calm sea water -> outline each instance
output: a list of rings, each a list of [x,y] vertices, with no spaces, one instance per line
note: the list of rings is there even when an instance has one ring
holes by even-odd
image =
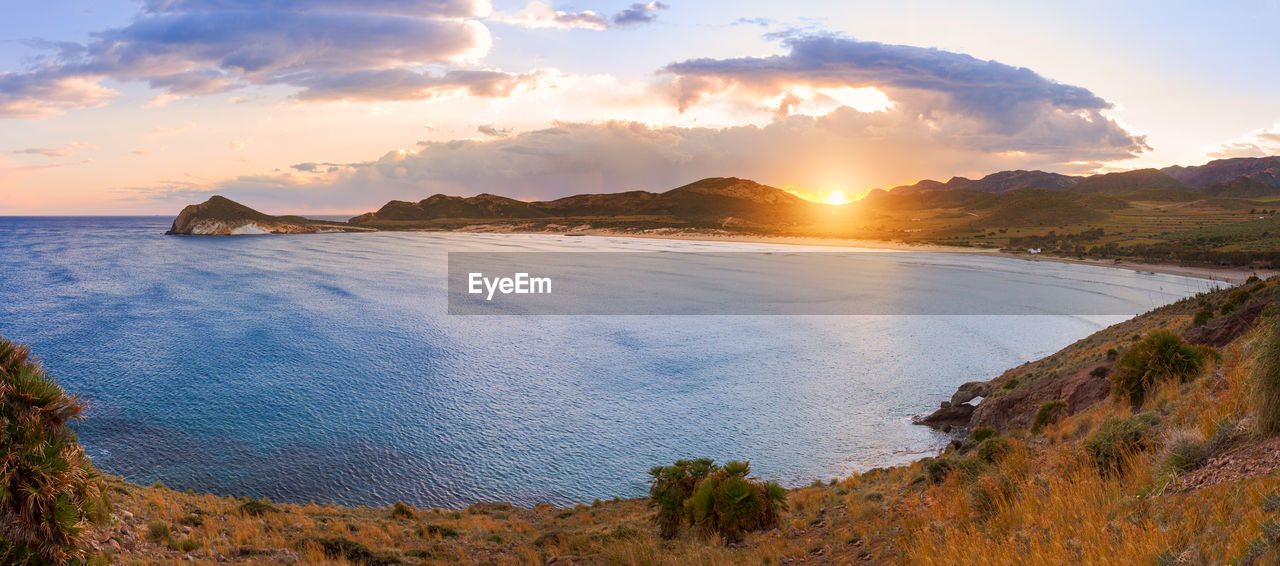
[[[750,460],[756,473],[793,485],[920,457],[937,449],[947,439],[908,420],[933,408],[962,382],[993,377],[1009,367],[1041,357],[1124,317],[1047,314],[1039,316],[447,316],[445,260],[448,251],[777,250],[781,246],[524,235],[385,233],[210,238],[162,236],[170,218],[0,218],[0,336],[29,344],[66,389],[86,397],[91,408],[76,429],[98,467],[140,483],[288,501],[459,506],[478,501],[566,503],[644,494],[649,467],[683,457]],[[1124,297],[1139,312],[1208,288],[1204,281],[1110,269],[984,257],[913,253],[883,254],[873,268],[885,291],[935,297],[995,271],[1038,286]],[[1018,290],[983,287],[962,300],[999,302]]]

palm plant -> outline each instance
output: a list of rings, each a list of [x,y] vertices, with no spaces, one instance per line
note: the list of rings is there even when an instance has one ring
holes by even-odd
[[[28,348],[0,338],[0,564],[62,564],[83,562],[85,554],[78,546],[88,526],[105,518],[109,512],[99,477],[67,423],[79,417],[84,407],[80,399],[68,396],[29,354]]]

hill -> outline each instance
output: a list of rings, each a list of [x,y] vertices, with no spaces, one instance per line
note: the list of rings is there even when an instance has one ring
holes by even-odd
[[[1272,188],[1280,188],[1280,156],[1220,159],[1198,166],[1173,166],[1161,169],[1162,172],[1187,185],[1201,187],[1223,183],[1244,177]]]
[[[246,235],[276,233],[311,233],[323,231],[354,231],[361,230],[338,223],[312,220],[297,216],[271,216],[221,196],[213,195],[205,203],[185,206],[175,219],[166,234],[175,235]]]
[[[1080,182],[1082,178],[1040,171],[1015,170],[992,173],[978,180],[973,180],[963,177],[954,177],[945,183],[931,180],[924,180],[911,185],[905,185],[892,188],[890,192],[912,193],[945,190],[966,190],[997,194],[1019,189],[1028,188],[1051,190],[1061,190],[1069,188]]]
[[[436,195],[417,203],[392,201],[377,211],[352,218],[350,224],[388,228],[418,222],[447,219],[487,220],[504,219],[558,219],[643,216],[695,222],[723,222],[729,219],[739,219],[762,224],[794,223],[827,206],[802,199],[785,191],[749,180],[730,177],[704,179],[660,193],[630,191],[617,193],[577,195],[549,201],[526,202],[485,194],[467,198]]]
[[[1142,169],[1131,171],[1102,174],[1089,177],[1072,187],[1072,191],[1084,193],[1094,192],[1112,194],[1118,194],[1147,189],[1187,189],[1186,185],[1167,175],[1155,169]]]

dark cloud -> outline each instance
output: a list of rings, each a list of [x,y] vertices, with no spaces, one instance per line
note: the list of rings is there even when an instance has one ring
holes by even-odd
[[[652,23],[656,20],[658,16],[656,12],[660,10],[665,10],[669,7],[662,2],[654,1],[646,3],[633,3],[626,9],[614,15],[611,19],[612,23],[616,26],[627,26]]]
[[[982,119],[994,130],[1008,135],[1031,126],[1047,112],[1079,113],[1082,120],[1107,120],[1098,113],[1111,105],[1085,88],[1058,83],[1045,78],[1031,70],[939,49],[861,41],[829,35],[800,35],[783,40],[790,52],[786,55],[729,59],[697,59],[671,64],[663,70],[676,76],[681,89],[679,101],[684,108],[711,94],[737,88],[773,95],[784,93],[795,84],[816,87],[876,87],[887,93],[892,100],[932,113],[944,112]]]
[[[484,135],[492,137],[504,137],[510,135],[513,131],[508,128],[498,128],[492,125],[482,125],[477,127],[478,132]]]
[[[409,88],[428,98],[433,84],[450,91],[462,87],[475,94],[508,92],[499,78],[485,72],[469,75],[437,76],[419,71],[422,65],[446,63],[489,46],[488,30],[478,22],[453,17],[476,14],[478,3],[436,0],[372,0],[365,2],[337,0],[251,2],[247,0],[151,0],[144,13],[127,26],[94,33],[92,41],[82,45],[52,44],[58,55],[25,72],[0,74],[0,117],[40,117],[102,103],[114,93],[98,85],[99,80],[140,81],[172,95],[201,95],[222,92],[248,85],[282,84],[306,88],[305,98],[335,98],[331,93],[352,90],[362,99],[373,99],[372,90],[332,87],[352,78],[352,73],[389,73],[374,77],[387,81],[395,79],[402,85],[391,99],[400,99]]]

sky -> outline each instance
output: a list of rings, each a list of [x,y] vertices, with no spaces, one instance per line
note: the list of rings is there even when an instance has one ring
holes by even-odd
[[[486,192],[528,200],[638,189],[662,191],[706,177],[733,175],[819,197],[836,190],[855,196],[873,188],[1014,169],[1039,169],[1071,174],[1202,163],[1215,158],[1280,154],[1280,43],[1274,35],[1280,2],[948,2],[697,1],[277,0],[47,0],[7,4],[0,25],[0,215],[168,214],[218,193],[269,213],[360,213],[395,199],[416,201],[439,192],[467,196]]]

